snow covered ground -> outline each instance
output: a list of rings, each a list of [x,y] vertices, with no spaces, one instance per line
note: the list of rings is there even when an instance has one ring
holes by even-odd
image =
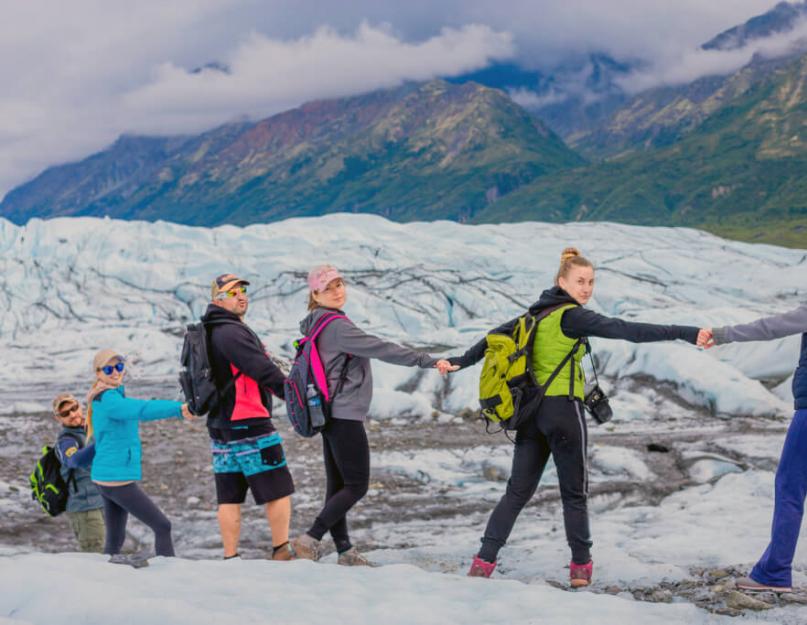
[[[103,625],[113,622],[140,624],[170,623],[180,625],[248,623],[261,624],[308,625],[343,623],[377,625],[509,623],[513,625],[543,623],[574,623],[596,625],[607,623],[640,623],[647,625],[730,623],[732,618],[712,616],[686,604],[646,604],[623,598],[589,593],[571,594],[540,583],[527,585],[517,581],[492,581],[429,573],[405,563],[363,570],[307,562],[275,563],[266,561],[204,562],[158,558],[145,570],[107,564],[101,556],[68,554],[57,556],[31,555],[0,559],[0,582],[4,591],[0,600],[0,625],[52,622],[55,615],[63,622]],[[39,593],[30,589],[43,586],[58,587],[59,592]],[[762,622],[751,618],[743,623]]]
[[[508,478],[513,447],[502,437],[489,437],[468,416],[477,406],[477,368],[443,379],[434,373],[374,363],[375,391],[369,428],[372,451],[371,492],[350,516],[353,540],[383,567],[356,571],[335,566],[333,553],[322,564],[265,562],[268,534],[260,509],[246,506],[242,562],[221,562],[204,425],[144,424],[144,487],[172,519],[178,553],[188,559],[156,560],[143,571],[109,565],[100,556],[47,553],[64,550],[72,542],[62,518],[51,521],[32,507],[26,488],[27,468],[55,426],[45,414],[51,396],[65,389],[81,394],[88,385],[92,353],[110,345],[129,355],[134,396],[177,397],[175,381],[183,327],[205,309],[211,277],[230,270],[252,281],[249,321],[274,354],[286,359],[305,308],[305,276],[311,265],[330,261],[345,271],[349,284],[347,313],[362,327],[389,338],[443,354],[462,352],[492,327],[522,312],[552,281],[562,247],[576,244],[598,269],[593,309],[627,319],[708,326],[740,322],[792,308],[805,300],[807,252],[725,241],[698,231],[600,224],[463,226],[453,223],[395,224],[373,216],[335,215],[245,228],[200,229],[174,225],[87,219],[34,220],[22,228],[0,220],[0,609],[0,625],[51,622],[55,618],[78,622],[309,623],[736,623],[711,611],[728,604],[732,590],[720,575],[744,574],[765,548],[771,520],[773,477],[791,409],[788,382],[798,357],[798,338],[700,351],[683,343],[637,346],[619,341],[592,341],[615,413],[614,422],[590,430],[591,501],[596,582],[588,592],[565,592],[568,559],[554,469],[550,462],[537,494],[518,521],[492,581],[463,578],[489,514]],[[296,483],[294,531],[304,529],[320,506],[322,482],[319,442],[294,438],[278,418]],[[773,608],[757,614],[737,607],[741,623],[807,624],[806,605],[772,600]],[[794,563],[794,584],[807,587],[807,541],[802,541]],[[148,529],[131,521],[128,547],[150,546]]]

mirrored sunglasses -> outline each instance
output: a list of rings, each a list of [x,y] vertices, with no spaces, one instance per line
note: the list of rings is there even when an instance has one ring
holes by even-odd
[[[115,371],[122,373],[125,368],[124,362],[119,362],[114,365],[106,365],[98,369],[106,375],[111,375]]]
[[[217,299],[227,299],[236,297],[240,294],[247,294],[247,286],[241,285],[228,290],[228,291],[219,294]]]

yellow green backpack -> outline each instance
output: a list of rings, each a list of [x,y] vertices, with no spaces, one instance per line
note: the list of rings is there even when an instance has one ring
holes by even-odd
[[[539,386],[531,366],[536,332],[540,321],[560,307],[555,306],[541,311],[538,315],[526,314],[517,319],[511,334],[491,332],[486,338],[487,346],[480,378],[479,399],[482,414],[489,423],[500,425],[503,429],[512,430],[518,427],[526,411],[520,411],[526,402],[534,399],[549,386],[568,359],[563,360],[543,387]],[[579,341],[570,353],[569,358],[578,347]]]

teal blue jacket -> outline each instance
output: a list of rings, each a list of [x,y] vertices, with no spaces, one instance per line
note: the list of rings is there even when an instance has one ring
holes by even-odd
[[[141,462],[141,443],[139,435],[139,422],[173,418],[182,418],[180,402],[161,400],[145,400],[126,398],[124,386],[102,392],[92,403],[92,421],[96,451],[92,464],[91,477],[93,481],[119,481],[138,480],[142,479]]]

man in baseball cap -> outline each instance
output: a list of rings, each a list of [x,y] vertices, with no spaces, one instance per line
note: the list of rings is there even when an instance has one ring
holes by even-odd
[[[55,447],[57,456],[61,464],[61,474],[68,486],[68,497],[66,511],[72,529],[81,551],[101,553],[105,543],[105,525],[102,512],[103,502],[100,493],[90,477],[90,467],[94,453],[94,444],[86,446],[85,420],[81,404],[71,393],[61,393],[55,397],[52,403],[54,419],[60,424],[61,428]]]
[[[214,279],[211,285],[211,300],[217,300],[224,299],[229,292],[240,285],[246,286],[250,285],[249,281],[242,279],[231,273],[227,273],[219,276]]]
[[[272,394],[283,398],[285,376],[268,355],[259,338],[243,321],[248,307],[247,281],[230,272],[216,277],[211,284],[211,303],[201,320],[208,330],[210,360],[213,376],[220,398],[211,408],[207,418],[207,424],[213,447],[213,468],[216,487],[219,521],[225,558],[237,557],[241,523],[241,505],[250,490],[256,504],[264,506],[271,530],[274,560],[287,560],[291,558],[288,539],[293,481],[287,466],[280,435],[276,432],[271,419]]]

